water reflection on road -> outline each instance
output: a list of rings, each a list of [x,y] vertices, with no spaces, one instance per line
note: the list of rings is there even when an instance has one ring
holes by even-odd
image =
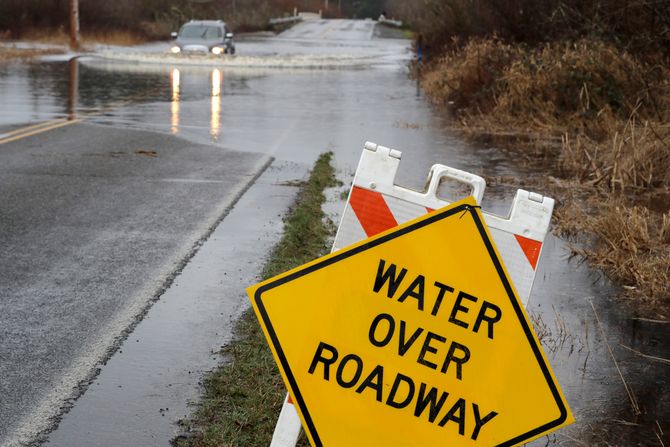
[[[168,132],[191,141],[210,143],[225,148],[272,154],[281,159],[309,165],[323,150],[334,150],[338,166],[348,180],[353,173],[365,139],[404,150],[398,182],[411,187],[420,187],[431,164],[439,162],[487,176],[521,176],[535,172],[494,147],[468,145],[444,129],[445,119],[420,97],[403,64],[347,70],[302,70],[236,69],[115,63],[86,58],[77,60],[8,65],[0,65],[0,95],[5,106],[0,111],[0,129],[51,118],[81,118],[100,125]],[[643,357],[639,353],[664,358],[669,357],[670,324],[637,318],[614,301],[617,290],[574,259],[570,262],[566,243],[550,235],[528,310],[577,420],[574,426],[531,444],[536,445],[661,445],[670,432],[668,393],[669,380],[668,365]],[[514,188],[502,187],[489,191],[483,208],[506,215]],[[404,51],[407,43],[389,42]]]
[[[214,68],[210,72],[211,84],[211,91],[210,126],[209,131],[212,141],[218,140],[221,128],[221,100],[222,78],[222,73],[220,69]],[[180,134],[180,105],[181,83],[181,73],[179,69],[174,68],[170,71],[171,87],[170,116],[170,132],[175,135]]]

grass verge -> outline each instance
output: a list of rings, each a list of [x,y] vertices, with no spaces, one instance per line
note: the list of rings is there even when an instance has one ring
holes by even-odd
[[[62,54],[64,51],[60,49],[53,48],[39,49],[31,49],[8,47],[0,47],[0,62],[5,61],[21,59],[28,59],[40,56],[54,54]]]
[[[252,447],[269,445],[277,418],[286,392],[280,375],[253,311],[247,310],[236,324],[234,341],[222,351],[227,361],[224,366],[210,374],[204,381],[204,394],[192,420],[182,422],[183,433],[172,442],[177,447]],[[329,152],[321,155],[315,164],[308,181],[303,184],[294,205],[285,220],[283,236],[272,252],[262,272],[262,278],[266,279],[321,256],[329,251],[328,242],[333,235],[335,228],[322,211],[322,205],[325,201],[324,189],[338,185],[331,162],[333,154]],[[309,446],[304,437],[298,445]]]
[[[150,39],[134,31],[119,29],[110,29],[92,31],[85,30],[80,33],[80,42],[82,46],[97,44],[115,45],[122,46],[132,46],[145,43]],[[48,28],[46,29],[28,29],[21,34],[21,39],[27,41],[32,41],[49,44],[56,45],[68,46],[70,42],[70,36],[63,28]]]
[[[494,37],[473,39],[455,46],[418,73],[428,96],[436,103],[448,105],[454,114],[455,127],[467,136],[515,148],[523,159],[542,162],[539,169],[558,177],[555,192],[559,197],[557,215],[558,231],[577,240],[575,251],[622,286],[633,304],[645,304],[649,311],[670,315],[670,202],[670,60],[649,55],[645,60],[598,39],[552,42],[534,46],[506,43]]]
[[[54,46],[53,48],[18,48],[10,44],[2,45],[1,40],[2,36],[0,34],[0,62],[14,60],[24,60],[46,55],[58,54],[62,54],[68,51],[70,41],[69,36],[61,29],[26,30],[21,37],[22,41],[36,42],[45,46],[47,45]],[[136,33],[124,30],[111,30],[109,31],[83,32],[80,37],[80,42],[83,50],[87,52],[87,47],[97,44],[115,45],[122,46],[132,46],[147,42],[148,39]]]

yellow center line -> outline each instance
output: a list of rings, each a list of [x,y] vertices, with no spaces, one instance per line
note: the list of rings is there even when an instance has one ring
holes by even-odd
[[[41,127],[37,125],[33,126],[29,126],[25,128],[18,130],[22,131],[21,133],[17,132],[14,132],[15,135],[0,139],[0,145],[11,142],[16,140],[34,135],[58,128],[73,124],[74,124],[80,121],[78,118],[73,120],[65,121],[55,120],[46,122],[47,125]],[[58,122],[52,122],[54,121],[60,121]],[[31,131],[30,129],[35,129]]]
[[[29,131],[36,128],[41,127],[47,126],[54,123],[61,122],[65,120],[65,118],[60,118],[56,119],[42,122],[32,125],[6,132],[0,132],[0,140],[17,134]]]
[[[14,141],[22,138],[27,137],[65,126],[80,122],[82,118],[75,119],[59,118],[12,130],[8,132],[0,132],[0,145]],[[84,117],[89,117],[98,116],[110,110],[130,104],[133,102],[132,98],[127,100],[108,105],[108,106],[100,109],[100,110],[83,114]]]
[[[137,99],[148,96],[156,90],[151,90],[135,94],[124,100],[113,102],[104,107],[100,108],[99,110],[80,114],[80,118],[74,119],[60,118],[42,122],[6,132],[0,132],[0,145],[20,139],[76,123],[81,121],[86,118],[90,117],[99,116],[111,110],[132,104]]]

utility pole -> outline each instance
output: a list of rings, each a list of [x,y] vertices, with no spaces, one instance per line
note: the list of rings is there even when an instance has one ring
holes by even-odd
[[[70,48],[74,51],[78,51],[80,47],[79,34],[79,0],[69,0],[70,20]]]

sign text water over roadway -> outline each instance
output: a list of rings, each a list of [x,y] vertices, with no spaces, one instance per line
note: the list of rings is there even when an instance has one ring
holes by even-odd
[[[316,446],[361,445],[378,446],[449,445],[516,445],[572,422],[571,415],[477,208],[471,198],[457,203],[250,288],[250,297],[311,439]]]

